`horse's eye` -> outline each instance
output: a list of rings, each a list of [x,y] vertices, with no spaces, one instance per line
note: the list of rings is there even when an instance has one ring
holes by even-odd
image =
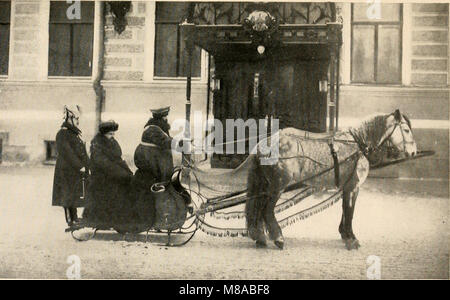
[[[404,129],[405,133],[410,133],[410,130],[408,129]]]

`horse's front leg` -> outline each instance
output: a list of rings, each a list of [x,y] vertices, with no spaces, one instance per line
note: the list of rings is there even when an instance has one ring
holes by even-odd
[[[357,249],[360,247],[359,241],[358,241],[353,232],[352,225],[354,210],[359,191],[359,187],[352,189],[344,188],[343,195],[343,210],[341,222],[339,227],[339,231],[344,242],[348,250]]]
[[[345,224],[346,222],[345,217],[348,205],[349,198],[351,197],[350,192],[345,191],[343,192],[342,207],[342,212],[341,221],[339,227],[339,232],[343,241],[344,241],[348,238],[347,234],[345,230]]]

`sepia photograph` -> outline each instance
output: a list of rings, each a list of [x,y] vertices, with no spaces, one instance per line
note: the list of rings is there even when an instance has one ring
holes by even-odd
[[[450,5],[448,1],[361,0],[357,1],[196,1],[0,0],[0,279],[88,280],[93,279],[121,280],[125,279],[174,280],[173,295],[218,296],[277,294],[272,280],[332,280],[449,279],[449,200]]]

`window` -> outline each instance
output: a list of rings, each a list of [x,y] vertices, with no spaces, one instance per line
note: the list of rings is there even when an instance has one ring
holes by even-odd
[[[94,3],[90,1],[84,1],[78,2],[80,6],[79,13],[70,14],[71,10],[69,8],[76,4],[69,4],[64,1],[60,2],[52,1],[50,5],[49,46],[49,63],[48,76],[92,76],[93,39]]]
[[[188,63],[184,40],[181,34],[179,25],[185,18],[189,3],[183,2],[163,2],[165,3],[156,2],[156,12],[155,31],[156,35],[155,42],[155,54],[154,75],[160,77],[187,77],[187,63]],[[201,52],[200,48],[196,47],[192,56],[192,77],[200,77],[201,71]]]
[[[46,160],[47,162],[56,161],[57,157],[57,152],[56,141],[44,141],[45,145],[46,156]]]
[[[9,55],[10,30],[10,21],[11,1],[0,1],[0,75],[8,75]]]
[[[401,4],[381,4],[381,9],[380,14],[375,16],[381,18],[369,18],[368,9],[371,4],[352,4],[352,57],[351,78],[353,83],[377,83],[390,84],[401,83],[401,57],[402,23],[402,8]]]

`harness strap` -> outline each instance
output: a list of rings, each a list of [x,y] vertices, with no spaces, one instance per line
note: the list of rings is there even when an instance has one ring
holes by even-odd
[[[336,187],[339,187],[340,183],[340,174],[339,163],[336,151],[335,151],[333,142],[332,141],[327,145],[329,145],[332,158],[333,158],[334,171],[335,175],[335,183]]]

